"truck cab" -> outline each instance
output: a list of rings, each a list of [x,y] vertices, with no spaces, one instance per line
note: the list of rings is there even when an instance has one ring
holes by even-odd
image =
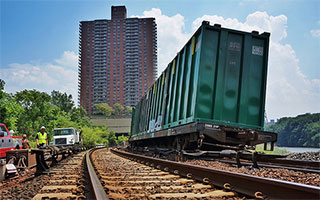
[[[58,146],[70,145],[79,144],[80,142],[80,133],[77,129],[73,127],[68,127],[70,128],[57,128],[53,130],[53,145]]]
[[[2,158],[6,157],[6,151],[14,150],[17,149],[21,149],[22,144],[21,143],[22,138],[18,136],[11,136],[5,124],[0,123],[0,158]]]

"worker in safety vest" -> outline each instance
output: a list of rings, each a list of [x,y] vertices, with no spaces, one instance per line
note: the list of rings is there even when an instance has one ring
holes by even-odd
[[[45,128],[43,125],[41,128],[41,131],[37,133],[36,138],[37,147],[39,148],[40,147],[44,147],[48,146],[47,133],[45,132]]]
[[[22,148],[25,149],[31,148],[30,144],[27,138],[27,135],[25,134],[23,134],[22,139],[23,137],[22,142]]]

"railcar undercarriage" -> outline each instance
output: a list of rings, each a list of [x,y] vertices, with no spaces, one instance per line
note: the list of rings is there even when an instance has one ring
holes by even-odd
[[[269,143],[270,145],[269,151],[274,149],[274,144],[277,140],[277,135],[276,133],[239,128],[201,123],[197,122],[173,128],[147,133],[130,138],[130,147],[132,151],[146,149],[157,152],[161,154],[169,154],[173,152],[178,155],[191,156],[203,156],[207,155],[219,157],[234,157],[238,159],[243,159],[254,160],[261,155],[248,151],[250,150],[254,150],[256,144],[263,144],[266,151]]]
[[[274,144],[277,140],[277,134],[272,132],[260,131],[249,129],[230,127],[225,126],[208,124],[196,122],[177,127],[167,129],[139,135],[130,138],[130,143],[132,147],[146,146],[153,147],[159,147],[172,148],[178,151],[199,149],[206,150],[221,150],[225,149],[240,150],[247,148],[251,149],[258,144],[265,144],[265,148],[267,147],[267,143],[270,143],[270,150],[273,150]]]

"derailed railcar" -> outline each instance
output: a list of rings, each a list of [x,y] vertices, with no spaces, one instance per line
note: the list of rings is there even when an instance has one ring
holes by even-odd
[[[235,146],[242,147],[246,145],[251,146],[262,143],[270,142],[272,147],[277,138],[277,133],[263,132],[266,88],[269,41],[270,33],[259,33],[255,31],[251,33],[223,28],[219,25],[210,26],[208,22],[204,21],[201,26],[168,66],[145,95],[136,106],[132,114],[131,137],[129,141],[132,146],[169,146],[180,149],[191,149],[200,148],[211,149],[219,147]]]

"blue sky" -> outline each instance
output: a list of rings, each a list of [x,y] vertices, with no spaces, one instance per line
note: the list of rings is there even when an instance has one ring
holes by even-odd
[[[269,62],[269,69],[267,101],[267,113],[270,118],[278,118],[284,116],[292,116],[308,112],[319,112],[320,74],[318,61],[320,49],[320,0],[295,0],[277,1],[271,0],[215,1],[211,0],[183,1],[149,1],[84,1],[67,0],[53,1],[6,1],[2,0],[0,4],[1,8],[0,77],[6,81],[6,91],[13,92],[25,89],[36,89],[49,92],[56,89],[73,94],[75,100],[77,93],[77,78],[78,30],[80,21],[99,19],[110,19],[111,5],[126,5],[128,16],[155,17],[158,23],[159,73],[164,69],[164,67],[184,44],[202,19],[208,20],[212,23],[218,22],[227,27],[243,29],[247,31],[256,28],[261,32],[270,31],[272,35],[272,44],[270,50],[275,55],[271,55]]]

